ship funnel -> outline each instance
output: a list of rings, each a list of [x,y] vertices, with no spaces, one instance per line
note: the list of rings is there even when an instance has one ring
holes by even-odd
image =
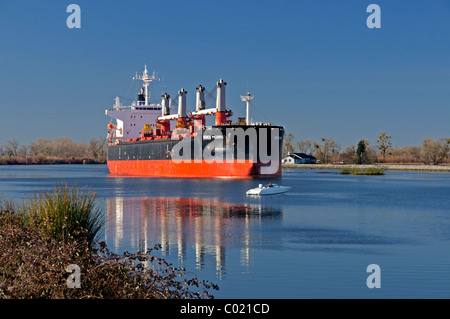
[[[227,83],[222,80],[221,78],[219,82],[217,82],[217,91],[216,106],[217,112],[224,112],[226,111],[225,98],[225,87]]]
[[[201,85],[199,85],[196,89],[196,111],[199,111],[205,109],[205,103],[204,94],[205,88]]]
[[[185,118],[187,117],[186,108],[186,97],[187,91],[183,90],[185,89],[183,87],[178,93],[179,102],[178,103],[178,117],[181,118]]]
[[[165,92],[162,96],[162,104],[161,102],[162,108],[162,116],[169,115],[170,113],[170,108],[169,103],[170,95],[169,95],[166,93]]]

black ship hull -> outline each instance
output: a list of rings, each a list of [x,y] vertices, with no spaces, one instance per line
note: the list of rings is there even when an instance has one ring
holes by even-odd
[[[200,129],[192,135],[188,134],[183,138],[150,139],[127,142],[121,142],[108,146],[108,166],[111,174],[116,175],[166,177],[231,177],[235,178],[254,177],[272,177],[281,175],[281,151],[284,134],[284,128],[279,126],[268,126],[224,125]]]

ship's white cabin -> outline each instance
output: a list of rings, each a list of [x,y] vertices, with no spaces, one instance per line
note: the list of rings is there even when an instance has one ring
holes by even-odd
[[[129,139],[142,137],[141,136],[142,129],[147,125],[151,125],[154,130],[156,127],[156,120],[161,114],[161,104],[155,104],[145,105],[144,103],[140,104],[140,100],[133,105],[126,107],[117,107],[117,102],[113,109],[109,109],[105,111],[106,115],[116,119],[115,136],[117,138]]]

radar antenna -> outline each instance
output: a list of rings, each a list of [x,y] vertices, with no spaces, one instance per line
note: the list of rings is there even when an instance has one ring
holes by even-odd
[[[138,75],[136,71],[136,75],[133,78],[133,80],[141,80],[145,83],[143,85],[145,89],[145,105],[148,106],[149,104],[150,97],[149,86],[150,82],[155,81],[159,81],[160,79],[155,74],[155,72],[152,73],[152,75],[149,75],[148,72],[146,65],[145,66],[144,71],[142,75]]]

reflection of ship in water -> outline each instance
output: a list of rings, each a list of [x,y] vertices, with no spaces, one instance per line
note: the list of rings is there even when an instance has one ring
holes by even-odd
[[[180,264],[183,264],[185,258],[191,254],[195,256],[195,263],[197,268],[203,268],[206,262],[205,258],[215,258],[216,271],[220,276],[225,268],[226,248],[239,250],[241,264],[248,267],[250,259],[250,248],[261,244],[263,239],[260,231],[256,231],[263,223],[280,222],[282,214],[280,209],[275,210],[269,207],[255,204],[238,204],[224,203],[216,199],[182,198],[116,198],[107,200],[107,217],[105,233],[108,244],[115,251],[120,253],[126,250],[131,251],[145,251],[157,243],[161,244],[161,251],[164,257],[176,250]]]

